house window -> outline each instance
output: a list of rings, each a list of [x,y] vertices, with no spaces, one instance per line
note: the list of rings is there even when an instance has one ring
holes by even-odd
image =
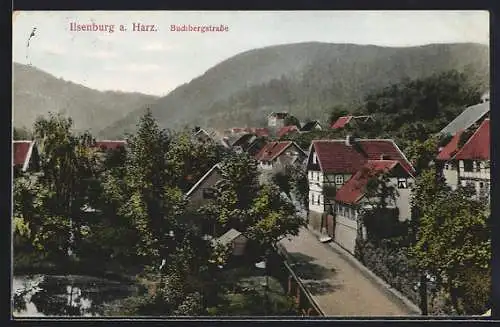
[[[449,170],[450,168],[448,163],[446,163],[444,167],[446,169],[444,170]]]
[[[338,185],[342,185],[344,182],[344,177],[341,175],[336,175],[335,178],[335,184]]]
[[[469,160],[464,160],[464,172],[472,172],[473,170],[473,162]]]
[[[319,181],[319,175],[320,175],[318,171],[316,174],[316,180]]]
[[[213,199],[217,196],[214,195],[216,194],[214,189],[210,188],[204,188],[203,190],[202,188],[202,193],[203,199]]]
[[[320,205],[322,200],[322,196],[320,195],[318,196],[318,200],[317,204]]]
[[[407,182],[406,178],[398,178],[398,189],[406,189],[407,187]]]
[[[317,154],[315,153],[313,153],[313,164],[317,164],[318,160],[317,159]]]
[[[311,203],[314,204],[315,204],[315,200],[314,193],[312,193],[311,196]]]

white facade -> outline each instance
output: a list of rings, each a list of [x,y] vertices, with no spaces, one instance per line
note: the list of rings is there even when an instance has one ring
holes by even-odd
[[[458,175],[458,182],[463,186],[469,185],[474,186],[476,192],[476,196],[488,198],[490,197],[490,177],[490,161],[485,161],[461,160],[457,163],[459,164]]]
[[[341,246],[352,254],[354,254],[355,249],[355,245],[358,232],[358,223],[359,215],[357,207],[336,203],[334,207],[335,219],[335,227],[334,238],[335,242]],[[366,232],[362,234],[366,236]]]
[[[448,162],[446,162],[443,167],[443,176],[447,185],[453,190],[456,190],[458,185],[458,171],[456,163],[452,161]]]
[[[335,242],[351,253],[354,254],[356,240],[358,233],[360,214],[360,208],[368,209],[372,206],[369,203],[377,200],[364,198],[357,204],[335,203],[334,207],[335,219]],[[414,178],[405,178],[391,177],[388,185],[395,186],[397,192],[395,197],[395,201],[390,201],[388,204],[388,208],[399,208],[399,221],[409,220],[411,217],[411,187],[414,182]],[[366,236],[366,228],[363,227],[362,235]]]

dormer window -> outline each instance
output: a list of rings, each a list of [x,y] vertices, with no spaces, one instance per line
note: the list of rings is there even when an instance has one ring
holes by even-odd
[[[408,187],[406,178],[398,178],[398,189],[406,189]]]

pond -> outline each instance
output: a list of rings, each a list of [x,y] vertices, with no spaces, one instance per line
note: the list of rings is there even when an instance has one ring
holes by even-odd
[[[45,275],[27,275],[25,276],[14,276],[13,281],[13,317],[66,316],[102,316],[106,305],[114,301],[138,294],[138,289],[134,284],[87,276],[67,275],[69,276]]]

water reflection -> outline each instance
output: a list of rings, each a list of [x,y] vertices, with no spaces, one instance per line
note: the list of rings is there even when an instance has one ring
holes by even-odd
[[[137,288],[133,285],[109,280],[83,276],[60,276],[36,275],[34,276],[15,276],[13,282],[13,296],[14,316],[99,316],[104,314],[104,310],[105,304],[123,298],[133,295],[137,292]]]

